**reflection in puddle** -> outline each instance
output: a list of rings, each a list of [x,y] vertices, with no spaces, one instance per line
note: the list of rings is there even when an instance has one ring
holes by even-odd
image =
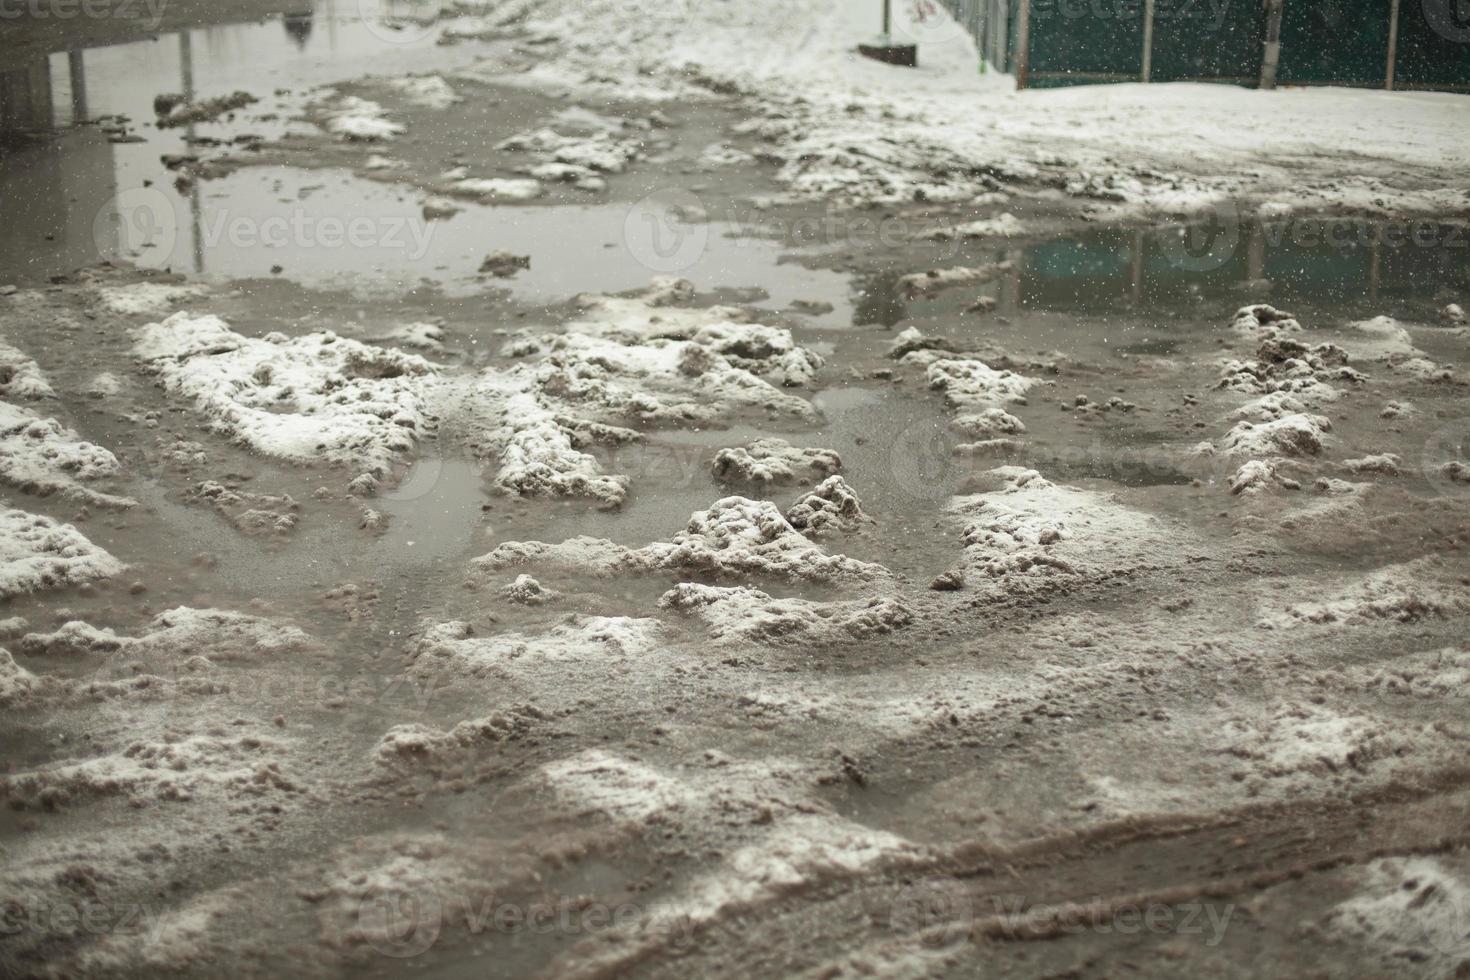
[[[248,5],[179,3],[165,4],[157,35],[130,21],[88,21],[71,33],[30,37],[12,22],[0,23],[6,53],[0,74],[0,199],[6,202],[6,227],[0,231],[0,273],[38,277],[69,272],[115,253],[128,230],[108,221],[113,195],[141,188],[179,214],[190,213],[190,195],[177,192],[160,165],[160,155],[188,153],[190,138],[235,135],[208,124],[160,130],[154,124],[153,98],[167,92],[201,100],[245,89],[262,100],[252,108],[251,132],[270,139],[291,126],[289,106],[273,94],[327,84],[364,73],[397,74],[424,70],[429,57],[436,68],[451,70],[485,55],[485,47],[436,48],[430,35],[386,30],[378,20],[379,0],[324,0],[317,4],[274,0]],[[75,124],[110,116],[105,128]],[[258,18],[251,23],[210,23],[233,19]],[[257,119],[278,107],[283,109],[275,119]],[[81,27],[110,33],[89,38]],[[191,261],[177,261],[174,269],[191,269]]]
[[[1246,223],[1214,239],[1207,228],[1104,229],[1010,249],[998,249],[965,257],[967,263],[1009,260],[1011,272],[988,286],[1001,315],[1031,309],[1090,314],[1189,309],[1207,297],[1224,297],[1222,303],[1345,304],[1385,298],[1429,302],[1443,289],[1460,294],[1470,288],[1470,229],[1426,220],[1398,222],[1315,218],[1289,221]],[[908,306],[894,301],[893,276],[878,276],[864,284],[855,323],[893,325],[911,314]],[[1181,249],[1180,239],[1197,242],[1198,255]],[[1137,349],[1137,353],[1164,353],[1168,351]]]
[[[448,220],[426,221],[421,215],[421,196],[412,188],[359,178],[342,172],[273,168],[249,168],[206,184],[181,214],[149,212],[148,219],[176,234],[152,237],[163,249],[121,251],[120,256],[142,267],[188,269],[210,278],[226,280],[277,275],[311,288],[344,288],[366,296],[400,295],[431,282],[450,295],[472,295],[500,287],[527,301],[561,301],[583,291],[608,292],[644,287],[657,274],[624,242],[631,209],[623,204],[554,207],[462,205],[463,210]],[[760,283],[770,295],[764,305],[780,309],[799,299],[827,301],[835,309],[813,321],[845,325],[851,312],[845,275],[782,261],[785,252],[776,242],[727,236],[722,225],[682,226],[690,235],[699,234],[705,246],[680,273],[704,288]],[[487,252],[504,251],[531,257],[530,267],[506,279],[478,274]]]
[[[1301,221],[1245,224],[1222,239],[1199,235],[1201,254],[1181,253],[1179,229],[1099,230],[1084,236],[1033,245],[1021,253],[1017,278],[1021,306],[1063,309],[1083,304],[1105,308],[1126,308],[1141,303],[1168,303],[1207,293],[1250,291],[1288,302],[1293,298],[1339,301],[1384,297],[1431,296],[1439,288],[1465,289],[1470,283],[1470,235],[1463,228],[1421,221],[1419,239],[1395,223],[1313,219]]]
[[[1023,305],[1060,308],[1079,301],[1110,306],[1181,299],[1200,291],[1238,290],[1248,284],[1271,291],[1271,296],[1337,300],[1432,294],[1439,287],[1463,288],[1470,284],[1470,236],[1463,227],[1424,222],[1399,223],[1341,219],[1307,219],[1249,224],[1226,233],[1189,230],[1181,237],[1195,240],[1194,252],[1182,251],[1179,228],[1143,231],[1099,230],[1089,235],[1035,245],[1023,251],[1020,298]]]
[[[377,541],[376,551],[392,557],[385,562],[402,563],[459,561],[461,554],[486,550],[475,536],[482,504],[487,499],[479,467],[464,460],[425,458],[416,462],[400,483],[370,503],[390,516],[388,527]]]

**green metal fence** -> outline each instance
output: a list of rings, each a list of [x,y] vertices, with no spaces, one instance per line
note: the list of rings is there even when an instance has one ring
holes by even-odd
[[[987,65],[1016,75],[1020,88],[1123,81],[1207,81],[1254,85],[1260,80],[1269,12],[1266,0],[942,0],[974,37]],[[1283,85],[1345,85],[1384,88],[1470,91],[1470,0],[1281,0],[1280,61],[1275,79]]]

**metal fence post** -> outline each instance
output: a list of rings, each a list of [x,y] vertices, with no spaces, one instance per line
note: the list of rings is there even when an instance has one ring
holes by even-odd
[[[1143,30],[1143,41],[1141,71],[1141,81],[1147,83],[1151,81],[1152,57],[1152,51],[1154,38],[1155,0],[1145,0]]]
[[[1386,68],[1385,89],[1391,91],[1394,87],[1400,4],[1400,0],[1391,0]]]
[[[1267,18],[1266,37],[1259,82],[1259,87],[1264,90],[1271,90],[1275,88],[1280,52],[1280,33],[1284,0],[1267,0]]]
[[[1015,65],[1017,89],[1027,89],[1029,69],[1030,16],[1031,0],[1020,0],[1017,15],[1017,48]]]

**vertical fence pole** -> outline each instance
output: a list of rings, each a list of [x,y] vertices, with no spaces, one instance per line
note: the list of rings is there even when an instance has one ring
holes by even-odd
[[[1280,32],[1284,0],[1267,0],[1267,16],[1266,37],[1259,82],[1259,87],[1264,90],[1271,90],[1275,88],[1280,54]]]
[[[1152,53],[1154,34],[1155,8],[1155,0],[1145,0],[1143,28],[1143,40],[1141,70],[1141,82],[1146,83],[1151,82]]]
[[[891,0],[883,0],[882,11],[882,28],[881,35],[885,40],[890,37],[891,29]]]
[[[1017,47],[1015,67],[1017,90],[1027,88],[1029,69],[1030,19],[1031,0],[1019,0],[1017,27]]]
[[[67,51],[71,93],[73,125],[82,125],[89,115],[83,50],[78,48]]]
[[[1385,89],[1390,91],[1394,88],[1399,19],[1400,0],[1391,0],[1385,84]]]

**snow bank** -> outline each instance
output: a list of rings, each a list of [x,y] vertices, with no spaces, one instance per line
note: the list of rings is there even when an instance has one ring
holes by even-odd
[[[555,114],[548,126],[513,134],[495,145],[500,150],[533,156],[537,162],[526,167],[524,171],[540,179],[569,182],[585,190],[601,190],[605,185],[603,175],[622,173],[630,163],[642,157],[648,146],[649,121],[607,117],[576,107]]]
[[[582,312],[566,326],[568,332],[629,345],[655,345],[660,341],[687,341],[716,354],[730,365],[782,385],[806,385],[813,381],[824,360],[819,355],[797,344],[789,330],[752,323],[748,312],[731,306],[693,307],[694,287],[688,280],[656,277],[648,288],[634,295],[612,296],[587,293],[576,297]]]
[[[29,700],[36,692],[44,686],[45,681],[16,663],[8,650],[0,648],[0,706],[10,707]]]
[[[810,421],[818,416],[810,402],[773,385],[809,379],[821,360],[793,343],[789,331],[731,320],[739,311],[677,307],[693,298],[691,283],[661,280],[635,297],[579,296],[584,311],[560,332],[522,331],[507,344],[503,353],[526,360],[507,369],[486,368],[461,395],[471,443],[480,457],[497,460],[496,484],[521,495],[589,496],[606,506],[620,505],[627,491],[628,477],[604,473],[598,460],[584,450],[597,444],[618,445],[643,439],[642,433],[627,426],[677,427],[727,424],[745,415],[764,420],[779,414]]]
[[[810,792],[810,776],[779,760],[741,761],[707,750],[704,765],[686,766],[673,775],[650,764],[600,749],[590,749],[543,767],[547,783],[572,805],[628,828],[656,827],[662,839],[672,838],[687,847],[708,841],[711,829],[723,832],[720,864],[664,897],[651,911],[650,921],[637,924],[638,932],[597,950],[580,950],[579,968],[590,970],[589,956],[609,975],[625,971],[642,957],[646,947],[662,944],[674,929],[700,928],[801,888],[827,881],[839,881],[887,867],[897,870],[923,862],[931,856],[926,849],[890,833],[873,830],[836,815]]]
[[[535,370],[514,369],[506,374],[490,369],[473,385],[469,397],[477,421],[472,439],[478,455],[497,461],[496,485],[523,496],[579,496],[592,498],[605,506],[615,507],[624,500],[629,482],[626,476],[604,474],[596,458],[580,450],[592,441],[633,441],[642,437],[630,431],[623,437],[609,427],[592,428],[586,420],[560,415],[545,403]]]
[[[1421,350],[1415,346],[1410,332],[1399,321],[1387,316],[1380,316],[1351,324],[1349,328],[1353,332],[1345,341],[1356,358],[1384,363],[1394,370],[1424,381],[1450,382],[1456,378],[1452,366],[1436,364]]]
[[[929,387],[943,390],[950,405],[971,413],[986,410],[1002,402],[1025,402],[1026,393],[1040,381],[1006,370],[997,370],[976,359],[942,359],[930,361],[926,370]],[[905,356],[905,360],[918,357],[918,353]]]
[[[1140,211],[1190,212],[1227,196],[1269,200],[1276,206],[1337,205],[1447,213],[1461,206],[1462,136],[1470,121],[1470,108],[1454,95],[1319,88],[1268,92],[1206,83],[1128,84],[1008,92],[1009,79],[980,74],[973,43],[940,6],[926,4],[923,25],[909,4],[895,4],[895,32],[922,38],[920,67],[900,71],[860,57],[854,49],[878,30],[872,8],[817,0],[758,0],[737,4],[691,4],[684,0],[650,0],[635,7],[608,0],[586,0],[571,7],[538,4],[524,25],[531,34],[557,39],[527,72],[507,73],[496,63],[481,67],[485,75],[523,85],[625,99],[721,95],[745,99],[755,119],[742,132],[763,140],[762,154],[778,163],[778,178],[797,196],[828,196],[850,202],[970,201],[1012,184],[1066,193]]]
[[[538,580],[527,574],[519,574],[513,582],[501,588],[500,593],[509,601],[528,606],[537,606],[556,601],[563,596],[555,590],[544,587]]]
[[[381,344],[391,344],[442,353],[445,331],[439,324],[427,322],[413,322],[395,327],[379,336],[371,338],[373,342]]]
[[[1220,389],[1258,395],[1235,412],[1234,418],[1258,421],[1271,420],[1337,401],[1343,395],[1329,381],[1345,381],[1356,384],[1367,380],[1360,372],[1348,366],[1348,353],[1331,343],[1309,345],[1291,337],[1270,333],[1258,344],[1255,359],[1227,361],[1223,367],[1219,384]]]
[[[533,200],[542,196],[546,190],[539,180],[520,178],[481,178],[467,177],[450,182],[440,188],[441,192],[454,196],[476,199],[484,203],[503,202],[519,202]]]
[[[1298,491],[1302,485],[1297,481],[1282,475],[1274,463],[1260,460],[1250,460],[1239,467],[1230,480],[1229,490],[1232,495],[1253,495],[1279,488]]]
[[[462,721],[446,730],[416,723],[395,726],[383,735],[375,747],[373,753],[375,763],[388,769],[412,772],[432,771],[458,760],[473,758],[487,747],[517,738],[546,716],[537,710],[522,706],[481,718]]]

